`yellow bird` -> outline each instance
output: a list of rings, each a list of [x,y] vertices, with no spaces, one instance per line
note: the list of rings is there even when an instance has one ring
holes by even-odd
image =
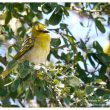
[[[45,30],[46,26],[43,24],[40,23],[36,24],[36,25],[32,27],[32,36],[29,38],[28,38],[24,41],[20,50],[14,57],[14,60],[19,60],[17,59],[23,60],[27,60],[34,63],[34,64],[38,64],[45,63],[45,62],[47,59],[47,57],[50,51],[50,43],[51,39],[49,35],[47,30]],[[0,75],[3,79],[4,78],[13,70],[11,69],[9,69],[8,68]]]
[[[107,42],[103,48],[103,52],[108,55],[110,56],[110,38],[109,36],[109,41]],[[108,76],[110,76],[110,66],[109,68],[110,65],[108,65],[107,70]]]
[[[108,42],[107,42],[103,49],[103,52],[108,55],[110,55],[110,41]]]

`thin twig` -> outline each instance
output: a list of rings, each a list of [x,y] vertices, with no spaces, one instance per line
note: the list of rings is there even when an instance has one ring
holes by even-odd
[[[88,30],[86,37],[87,39],[91,31],[91,29],[93,22],[91,22],[91,23]]]
[[[102,10],[84,10],[86,12],[92,12],[90,13],[98,12],[102,12]],[[73,5],[72,10],[74,10],[80,12],[84,11],[81,9],[74,6]]]
[[[96,25],[95,26],[96,34],[98,37],[98,33]]]
[[[22,107],[25,107],[21,101],[22,100],[18,99],[19,102]]]

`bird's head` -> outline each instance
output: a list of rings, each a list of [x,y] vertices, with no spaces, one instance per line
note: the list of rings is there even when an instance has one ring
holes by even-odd
[[[36,25],[32,27],[32,35],[33,37],[37,37],[41,35],[42,37],[42,33],[44,35],[50,32],[46,30],[46,26],[43,24],[39,23],[37,24]]]

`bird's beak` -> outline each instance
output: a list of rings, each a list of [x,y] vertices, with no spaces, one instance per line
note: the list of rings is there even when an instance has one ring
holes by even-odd
[[[37,30],[40,32],[45,33],[49,33],[49,31],[45,29],[43,30]]]

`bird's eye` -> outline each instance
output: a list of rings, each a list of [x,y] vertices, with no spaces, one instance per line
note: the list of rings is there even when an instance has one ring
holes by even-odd
[[[45,30],[37,30],[40,32],[45,33],[49,33],[49,31]]]

